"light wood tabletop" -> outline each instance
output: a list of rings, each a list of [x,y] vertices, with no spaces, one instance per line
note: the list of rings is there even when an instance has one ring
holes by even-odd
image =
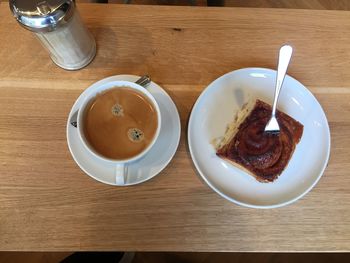
[[[97,40],[98,50],[96,58],[88,67],[78,71],[67,71],[55,66],[32,33],[20,27],[11,15],[7,4],[1,4],[0,12],[0,250],[78,251],[82,250],[155,251],[350,251],[350,245],[350,41],[350,12],[268,9],[144,6],[82,4],[78,6],[84,21]],[[291,43],[296,50],[288,73],[308,87],[322,105],[329,121],[332,139],[331,157],[324,175],[313,190],[297,202],[282,208],[266,210],[244,208],[227,201],[211,190],[200,178],[193,165],[187,145],[187,124],[191,109],[198,96],[209,83],[223,74],[236,69],[247,67],[275,68],[278,48],[285,42]],[[112,75],[123,74],[141,75],[147,73],[171,95],[179,110],[182,127],[181,140],[175,157],[165,170],[148,182],[132,187],[114,187],[97,182],[80,170],[71,157],[66,141],[66,122],[70,109],[81,92],[96,81]]]

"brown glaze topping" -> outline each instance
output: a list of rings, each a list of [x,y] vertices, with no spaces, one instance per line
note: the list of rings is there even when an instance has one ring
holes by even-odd
[[[279,134],[267,133],[263,131],[271,115],[271,106],[263,101],[257,100],[254,108],[251,112],[239,127],[238,131],[229,144],[218,150],[217,155],[235,162],[241,165],[254,174],[259,181],[274,181],[278,176],[286,167],[294,151],[296,144],[300,141],[303,131],[303,125],[286,114],[277,110],[277,117],[281,130]]]

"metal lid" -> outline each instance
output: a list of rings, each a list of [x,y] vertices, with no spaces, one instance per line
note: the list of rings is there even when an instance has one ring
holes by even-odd
[[[55,30],[59,26],[67,22],[72,16],[74,12],[75,4],[74,0],[18,0],[10,0],[9,3],[11,10],[18,22],[26,28],[32,31],[37,32],[47,32]]]

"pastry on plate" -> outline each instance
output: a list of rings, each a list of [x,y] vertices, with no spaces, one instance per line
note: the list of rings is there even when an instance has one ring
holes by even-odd
[[[278,110],[275,112],[281,129],[279,133],[274,133],[264,132],[264,129],[271,116],[272,107],[267,103],[260,100],[247,102],[236,116],[235,120],[228,127],[224,136],[216,143],[217,156],[228,161],[233,165],[245,171],[256,178],[259,182],[274,182],[286,167],[292,156],[296,146],[299,142],[302,136],[303,130],[303,125],[292,117]]]

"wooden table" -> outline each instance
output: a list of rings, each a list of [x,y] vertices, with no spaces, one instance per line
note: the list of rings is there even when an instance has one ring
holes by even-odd
[[[66,71],[55,66],[33,35],[19,26],[11,16],[7,5],[0,6],[0,246],[0,250],[31,250],[52,251],[83,250],[172,251],[350,251],[350,245],[350,46],[350,12],[264,9],[104,5],[79,5],[83,19],[97,39],[98,52],[94,62],[84,69],[73,72]],[[259,210],[240,207],[221,198],[202,182],[191,161],[186,139],[187,123],[192,106],[203,89],[212,81],[226,72],[245,67],[276,67],[276,50],[285,42],[291,43],[296,49],[289,73],[307,86],[324,107],[331,128],[332,148],[329,165],[320,181],[310,193],[294,204],[279,209]],[[180,144],[174,159],[162,173],[144,184],[132,187],[113,187],[95,181],[81,171],[73,160],[68,150],[65,133],[67,116],[75,100],[84,89],[94,82],[107,76],[126,73],[139,75],[147,73],[171,95],[179,110],[182,124],[182,134]]]

